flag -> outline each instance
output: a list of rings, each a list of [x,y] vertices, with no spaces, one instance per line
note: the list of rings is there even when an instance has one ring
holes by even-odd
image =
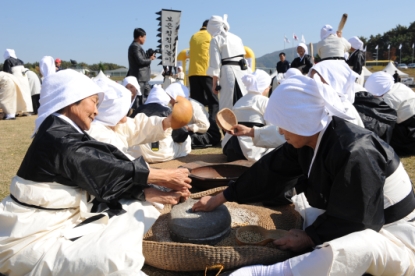
[[[304,36],[302,34],[301,42],[305,44],[306,42]]]
[[[366,52],[367,50],[367,45],[365,45],[365,47],[363,51]]]
[[[294,34],[296,33],[293,33],[293,39],[297,41],[298,41],[298,37]]]
[[[390,49],[390,44],[389,44],[387,49]]]
[[[284,40],[286,43],[290,43],[290,42],[286,36],[285,35]]]
[[[399,51],[402,47],[402,44],[400,44],[399,49]]]
[[[378,45],[374,48],[377,50],[378,49]]]

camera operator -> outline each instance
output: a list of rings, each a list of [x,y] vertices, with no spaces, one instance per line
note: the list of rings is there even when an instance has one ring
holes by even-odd
[[[141,28],[135,28],[134,31],[134,39],[129,47],[128,52],[129,70],[126,76],[132,76],[136,77],[140,86],[141,93],[142,95],[142,99],[136,99],[133,105],[135,109],[138,108],[139,104],[145,102],[148,96],[149,92],[151,88],[148,82],[149,82],[151,73],[150,67],[151,61],[155,59],[155,52],[149,50],[147,54],[142,47],[146,40],[146,32]]]

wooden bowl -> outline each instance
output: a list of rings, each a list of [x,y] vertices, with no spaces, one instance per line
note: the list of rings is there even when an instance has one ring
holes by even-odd
[[[228,108],[224,108],[218,112],[216,116],[216,120],[219,126],[226,131],[228,131],[232,130],[233,127],[238,124],[238,122],[236,116],[232,110]]]

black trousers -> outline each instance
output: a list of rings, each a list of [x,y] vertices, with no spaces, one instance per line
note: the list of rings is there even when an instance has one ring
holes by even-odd
[[[208,106],[209,118],[216,122],[216,115],[219,110],[219,105],[218,96],[212,92],[212,77],[208,76],[189,76],[190,92],[190,97],[203,104]]]
[[[39,100],[40,98],[40,94],[36,94],[38,95],[33,95],[31,96],[32,98],[33,114],[38,114],[38,109],[40,106]]]

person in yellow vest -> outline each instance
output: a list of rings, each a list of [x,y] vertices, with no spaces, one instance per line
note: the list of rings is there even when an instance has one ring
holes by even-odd
[[[207,30],[208,19],[203,22],[202,28],[192,36],[189,43],[190,47],[190,56],[189,69],[188,73],[190,86],[190,97],[208,107],[209,119],[215,121],[219,106],[218,96],[212,92],[212,77],[207,75],[207,71],[209,64],[209,52],[211,36]]]

